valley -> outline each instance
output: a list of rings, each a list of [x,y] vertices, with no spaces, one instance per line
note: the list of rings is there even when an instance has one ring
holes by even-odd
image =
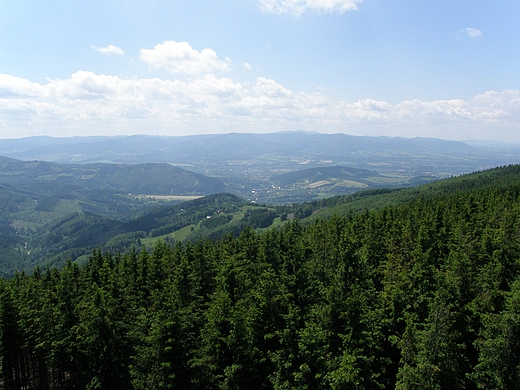
[[[218,239],[230,234],[236,236],[247,226],[258,230],[281,225],[286,220],[323,218],[396,204],[414,194],[443,185],[444,179],[500,165],[516,163],[519,158],[513,149],[478,149],[462,143],[430,139],[403,139],[356,137],[298,132],[268,134],[236,134],[171,138],[159,137],[97,137],[93,138],[0,140],[0,152],[10,157],[0,157],[0,232],[3,242],[0,252],[0,275],[9,276],[23,269],[30,270],[37,266],[60,266],[68,259],[83,262],[94,248],[125,252],[133,246],[142,246],[151,250],[158,240],[177,242]],[[110,156],[110,161],[100,162],[102,156]]]
[[[0,155],[24,161],[43,161],[87,168],[91,164],[115,164],[128,167],[137,164],[166,164],[207,178],[197,187],[183,187],[189,180],[181,182],[179,173],[175,178],[176,188],[163,185],[174,178],[166,176],[165,167],[136,176],[138,172],[120,172],[122,177],[134,178],[132,183],[118,183],[106,176],[102,179],[88,178],[93,171],[83,173],[82,185],[101,180],[98,184],[122,189],[124,184],[134,193],[165,195],[204,195],[208,193],[229,192],[256,203],[287,204],[309,201],[335,195],[354,192],[364,188],[377,188],[411,186],[444,178],[510,164],[520,163],[520,147],[506,144],[472,144],[428,138],[359,137],[342,134],[323,134],[299,131],[264,134],[242,134],[236,133],[177,137],[149,136],[53,138],[49,137],[35,137],[0,141]],[[309,177],[276,184],[282,175],[296,175],[296,171]],[[153,192],[146,183],[154,174],[164,176],[163,184],[156,184]],[[339,172],[341,168],[372,171],[368,173],[348,176]],[[52,173],[48,178],[70,179],[71,173]],[[317,176],[318,170],[324,170],[321,175]]]

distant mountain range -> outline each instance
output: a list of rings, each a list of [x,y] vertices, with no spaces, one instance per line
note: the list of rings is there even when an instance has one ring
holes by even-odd
[[[74,137],[66,138],[36,137],[0,140],[0,155],[24,161],[42,161],[34,169],[40,180],[53,180],[59,182],[69,182],[88,187],[111,188],[138,193],[207,195],[225,190],[248,200],[260,203],[294,203],[355,191],[363,188],[408,186],[499,166],[520,163],[520,148],[496,143],[467,143],[429,138],[360,137],[343,134],[326,134],[298,131],[263,134],[249,134],[239,133],[185,136],[160,136]],[[376,172],[360,181],[332,175],[318,180],[317,172],[324,172],[324,167],[338,171],[348,169],[363,169]],[[49,162],[75,165],[69,168],[48,165]],[[101,165],[115,162],[121,166]],[[0,172],[0,179],[5,178],[7,174]]]
[[[477,148],[462,142],[450,141],[431,138],[401,138],[354,136],[343,134],[326,134],[294,131],[263,134],[254,134],[238,133],[186,136],[147,136],[143,135],[106,137],[74,137],[68,138],[34,137],[15,139],[0,139],[0,155],[23,160],[35,160],[74,163],[108,162],[123,163],[163,162],[174,163],[191,163],[199,161],[248,160],[271,156],[283,156],[289,159],[293,158],[326,159],[344,160],[348,158],[355,160],[373,160],[375,156],[391,158],[413,155],[441,155],[452,158],[483,153],[482,145]]]

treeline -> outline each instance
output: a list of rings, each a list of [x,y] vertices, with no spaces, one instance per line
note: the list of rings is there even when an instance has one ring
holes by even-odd
[[[123,255],[95,251],[85,265],[69,263],[61,270],[52,269],[28,275],[22,273],[0,283],[0,348],[4,389],[439,389],[520,389],[520,185],[512,184],[462,191],[375,211],[317,221],[306,227],[296,221],[259,234],[247,228],[237,238],[170,245],[161,241],[151,253],[135,250]]]

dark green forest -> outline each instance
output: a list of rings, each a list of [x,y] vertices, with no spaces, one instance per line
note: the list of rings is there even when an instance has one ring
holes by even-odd
[[[259,233],[247,227],[236,237],[231,234],[222,239],[180,243],[158,242],[151,253],[139,248],[122,254],[95,250],[85,264],[69,262],[61,269],[49,268],[0,280],[0,323],[1,385],[6,389],[477,389],[520,389],[520,166],[509,166],[466,178],[451,179],[442,191],[431,192],[424,186],[415,196],[398,204],[314,219],[309,225],[295,220]]]

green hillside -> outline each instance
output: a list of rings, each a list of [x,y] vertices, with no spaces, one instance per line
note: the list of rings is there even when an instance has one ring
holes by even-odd
[[[501,188],[520,183],[520,166],[509,166],[440,181],[412,188],[371,190],[290,206],[264,207],[252,204],[230,194],[219,194],[181,203],[147,204],[132,197],[118,195],[104,190],[85,192],[82,188],[66,185],[52,186],[42,183],[37,196],[28,190],[40,187],[1,187],[0,194],[5,200],[0,209],[0,226],[4,244],[0,249],[0,272],[6,276],[24,268],[30,270],[36,265],[47,266],[58,266],[68,259],[81,259],[96,247],[108,251],[126,252],[133,246],[146,245],[149,249],[160,239],[171,241],[195,241],[201,239],[215,240],[230,234],[237,237],[246,226],[256,229],[264,229],[282,224],[286,221],[295,218],[308,225],[317,219],[328,219],[340,215],[351,215],[395,206],[419,199],[426,200],[457,193],[463,193],[488,187]]]
[[[43,183],[73,185],[93,189],[102,189],[111,190],[122,193],[150,194],[159,195],[204,195],[224,191],[225,185],[217,179],[211,178],[164,163],[130,164],[60,164],[38,161],[32,161],[26,162],[0,156],[0,183],[17,185],[32,183]]]
[[[10,232],[11,244],[0,250],[4,257],[12,258],[14,253],[20,254],[18,261],[5,262],[0,270],[5,277],[11,275],[17,270],[25,269],[30,270],[37,266],[62,266],[69,259],[74,261],[82,258],[96,248],[106,251],[124,253],[135,247],[145,246],[153,247],[158,240],[175,241],[196,241],[202,239],[218,239],[230,234],[236,236],[247,226],[260,229],[270,227],[278,216],[276,209],[254,205],[230,194],[218,194],[174,205],[167,205],[145,208],[128,215],[123,219],[117,219],[89,212],[73,212],[52,220],[23,237],[16,236],[14,230]]]
[[[163,204],[177,204],[181,201],[141,196],[146,195],[203,195],[222,191],[226,187],[221,181],[181,169],[168,164],[137,164],[133,165],[111,164],[72,165],[35,161],[26,162],[0,156],[0,275],[9,276],[16,270],[31,269],[37,264],[62,264],[65,258],[76,258],[87,253],[94,247],[110,241],[113,249],[115,236],[122,235],[115,246],[125,251],[144,233],[135,232],[122,223],[137,211]]]
[[[329,218],[335,215],[348,215],[370,210],[379,210],[389,206],[393,206],[408,202],[418,198],[423,199],[430,199],[449,194],[466,192],[486,188],[491,186],[501,188],[520,184],[520,165],[512,165],[510,166],[497,168],[437,181],[423,185],[407,188],[390,189],[386,188],[361,191],[351,194],[310,202],[296,207],[295,212],[303,219],[313,214],[311,218]]]
[[[5,388],[136,389],[160,388],[209,389],[517,389],[519,381],[520,295],[520,166],[509,166],[446,180],[411,189],[374,191],[302,205],[306,208],[316,207],[345,212],[301,223],[297,219],[259,233],[247,227],[236,237],[229,235],[214,241],[179,242],[157,241],[152,251],[132,250],[125,253],[94,250],[83,264],[69,262],[61,269],[37,270],[0,282],[0,319],[2,379]],[[236,208],[238,198],[224,195],[135,215],[134,227],[156,228],[183,210],[193,210],[184,217],[194,225],[196,213],[207,214],[197,225],[213,229],[233,222],[235,212],[252,219],[275,209],[246,204]],[[65,233],[81,232],[81,220],[69,219],[59,224]],[[96,220],[111,230],[110,221],[89,214],[82,218]],[[297,213],[299,206],[282,210]]]

